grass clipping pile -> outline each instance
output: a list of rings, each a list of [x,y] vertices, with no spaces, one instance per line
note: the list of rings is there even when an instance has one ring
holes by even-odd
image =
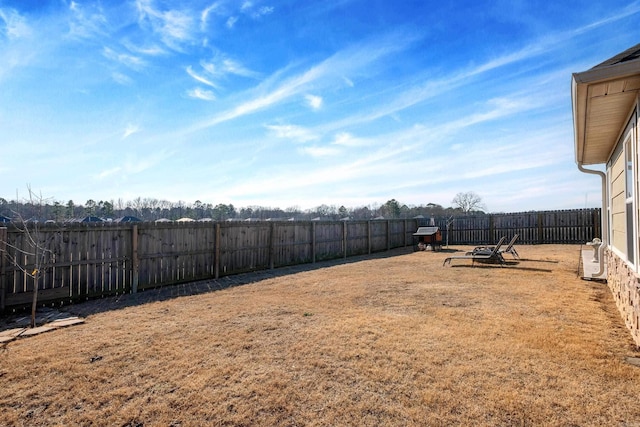
[[[312,266],[306,271],[205,294],[183,297],[89,315],[84,324],[8,343],[0,351],[0,418],[4,425],[111,425],[115,426],[270,425],[560,425],[637,425],[640,420],[640,368],[625,363],[625,358],[638,355],[606,285],[577,279],[578,246],[522,246],[517,247],[524,261],[505,267],[456,261],[452,267],[441,266],[448,253],[408,252]]]

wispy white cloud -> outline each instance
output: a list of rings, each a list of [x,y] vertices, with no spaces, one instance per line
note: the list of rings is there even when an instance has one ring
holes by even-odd
[[[502,140],[467,142],[464,146],[464,155],[451,153],[441,147],[435,151],[428,148],[430,144],[440,142],[441,136],[454,131],[462,131],[461,123],[471,122],[477,124],[485,120],[491,120],[501,115],[498,111],[507,111],[515,107],[507,100],[490,101],[497,106],[495,110],[487,114],[482,111],[485,107],[481,105],[467,117],[462,117],[430,127],[416,126],[389,134],[381,134],[371,139],[359,139],[348,133],[339,133],[329,146],[306,146],[299,149],[301,153],[320,159],[338,156],[343,148],[360,145],[369,147],[368,152],[356,157],[351,156],[342,161],[306,174],[302,180],[293,178],[294,171],[289,179],[282,175],[273,188],[292,191],[300,185],[319,186],[332,182],[351,180],[351,186],[356,185],[352,180],[362,181],[364,186],[385,186],[389,192],[403,189],[397,184],[398,178],[410,173],[412,178],[406,183],[408,187],[453,185],[465,181],[477,181],[481,179],[497,179],[510,173],[553,166],[562,163],[568,149],[559,142],[552,142],[558,138],[556,128],[544,133],[524,135],[514,142],[509,135]],[[414,174],[424,169],[425,153],[429,153],[429,174]],[[552,149],[541,149],[540,141],[545,141]],[[389,183],[377,182],[382,175]],[[451,174],[450,170],[456,170],[456,174]]]
[[[320,136],[308,129],[300,126],[290,125],[266,125],[265,127],[274,135],[279,138],[283,138],[290,139],[294,141],[303,143],[319,139]]]
[[[159,45],[154,43],[144,44],[146,45],[139,46],[129,41],[126,40],[122,42],[123,46],[127,48],[131,52],[147,56],[158,56],[167,54],[167,50],[163,48]]]
[[[360,72],[383,58],[407,48],[409,44],[413,42],[413,37],[400,37],[396,34],[391,34],[384,38],[378,38],[351,47],[338,52],[322,62],[299,74],[276,82],[276,87],[266,92],[262,93],[211,119],[194,126],[191,130],[196,130],[216,125],[263,109],[284,101],[307,90],[311,82],[317,86],[327,85],[347,74],[356,70]],[[267,79],[266,83],[253,90],[257,92],[264,92],[264,85],[274,83]],[[280,75],[279,71],[276,75]]]
[[[514,94],[512,97],[491,99],[481,106],[483,106],[482,111],[472,113],[438,125],[437,130],[433,130],[434,134],[440,135],[449,134],[483,123],[493,121],[519,113],[537,108],[539,100],[536,95],[528,96]]]
[[[323,102],[323,98],[319,96],[307,94],[306,96],[305,94],[305,100],[308,106],[313,110],[319,110],[322,106]]]
[[[25,37],[30,35],[32,31],[25,18],[13,9],[6,9],[0,8],[0,35],[3,34],[10,39],[15,39]]]
[[[20,70],[41,60],[43,53],[49,49],[51,44],[50,40],[39,40],[38,27],[32,27],[27,17],[22,15],[14,9],[0,7],[0,82],[20,72]]]
[[[386,175],[388,167],[395,167],[397,163],[393,159],[409,151],[411,147],[386,147],[357,157],[351,157],[341,161],[324,162],[314,168],[301,170],[295,168],[281,171],[277,174],[260,177],[261,186],[258,190],[254,184],[252,179],[229,186],[226,190],[227,193],[239,196],[255,197],[278,198],[278,192],[285,194],[294,194],[298,191],[302,190],[306,193],[330,184],[335,189],[336,184],[349,182],[351,195],[355,192],[352,186],[358,181],[370,186],[373,178],[378,178]],[[329,147],[301,147],[299,151],[319,159],[329,157],[333,160],[340,148],[335,146]],[[400,168],[406,172],[406,168]]]
[[[133,80],[128,76],[124,74],[117,72],[113,72],[111,75],[113,80],[117,83],[121,85],[129,85],[133,83]]]
[[[140,155],[133,153],[128,153],[124,159],[119,164],[103,170],[94,175],[93,178],[98,181],[105,180],[113,181],[116,176],[119,183],[126,181],[133,175],[137,175],[154,168],[162,162],[174,154],[170,149],[161,149]]]
[[[219,4],[220,3],[216,2],[208,6],[201,12],[200,19],[200,27],[203,32],[206,28],[208,24],[209,16],[211,13],[216,11],[219,7]]]
[[[94,179],[99,180],[103,180],[111,177],[116,175],[120,173],[122,169],[120,166],[117,166],[112,168],[104,170],[100,172],[94,176]]]
[[[273,105],[286,99],[300,92],[301,88],[307,83],[315,79],[318,70],[311,70],[301,75],[290,79],[275,90],[240,104],[230,110],[226,111],[210,120],[196,125],[192,130],[197,130],[219,124],[255,112]]]
[[[307,147],[301,147],[300,150],[303,154],[309,155],[309,156],[318,158],[325,157],[331,157],[339,155],[341,151],[339,148],[330,146],[309,146]]]
[[[231,16],[227,19],[226,24],[227,28],[232,29],[235,25],[238,20],[238,17],[236,16]]]
[[[80,4],[72,0],[69,5],[70,16],[69,21],[69,30],[68,35],[73,38],[90,38],[109,35],[108,21],[100,5],[90,4]]]
[[[212,101],[216,99],[215,95],[212,91],[200,88],[195,88],[188,91],[187,90],[187,95],[192,98],[208,101]]]
[[[588,32],[605,25],[610,24],[634,15],[640,12],[640,1],[635,0],[624,8],[609,16],[605,16],[604,18],[572,30],[568,34],[568,36],[573,37]],[[565,38],[564,33],[561,33],[563,38]]]
[[[140,127],[136,125],[130,124],[128,124],[122,136],[122,139],[125,139],[130,136],[141,131]]]
[[[145,60],[137,56],[132,55],[125,53],[119,53],[108,47],[104,47],[102,51],[104,57],[111,60],[115,61],[133,70],[139,71],[144,68],[148,64]]]
[[[394,95],[390,98],[384,97],[385,101],[376,103],[367,111],[363,111],[326,125],[324,131],[329,131],[355,125],[374,121],[383,117],[394,117],[398,113],[424,102],[460,88],[475,83],[478,76],[501,67],[505,67],[519,61],[524,61],[542,53],[544,49],[540,46],[536,45],[499,58],[495,58],[471,68],[455,71],[449,76],[441,78],[430,78],[426,76],[423,82],[405,88],[392,91]],[[488,120],[493,116],[497,117],[507,114],[534,109],[540,106],[542,98],[536,95],[544,92],[544,86],[539,82],[549,77],[543,74],[531,78],[527,86],[540,85],[540,91],[529,90],[520,92],[507,98],[493,100],[490,112],[476,115],[473,120]],[[455,123],[451,126],[461,125],[459,123]],[[507,82],[503,78],[501,82]]]
[[[161,11],[153,7],[151,0],[137,0],[136,4],[139,16],[138,20],[141,25],[150,27],[152,31],[159,35],[161,41],[172,50],[181,51],[184,43],[192,43],[194,36],[194,18],[189,12],[173,9]]]
[[[192,78],[201,83],[214,88],[218,88],[217,84],[195,72],[192,67],[193,66],[187,66],[186,71]]]
[[[260,73],[251,70],[243,66],[243,65],[236,61],[228,58],[224,58],[221,62],[222,67],[221,67],[224,72],[244,77],[255,78],[260,77]]]
[[[271,14],[274,10],[274,6],[257,6],[252,2],[246,1],[242,3],[240,10],[242,13],[247,15],[254,19],[257,19],[263,16]]]
[[[252,17],[257,18],[271,14],[274,12],[274,7],[270,6],[262,6],[252,13]]]
[[[139,156],[134,154],[127,157],[124,163],[123,171],[127,174],[138,174],[154,167],[172,155],[169,149],[163,149],[156,152],[149,153]]]
[[[235,75],[248,78],[257,79],[261,77],[261,74],[247,68],[237,61],[229,58],[224,55],[220,54],[208,61],[200,60],[200,65],[205,72],[210,76],[218,80],[225,78],[229,75]]]
[[[348,132],[341,132],[337,134],[336,133],[334,141],[331,144],[335,145],[347,147],[360,147],[370,145],[371,141],[367,139],[359,138],[355,137],[355,136]]]

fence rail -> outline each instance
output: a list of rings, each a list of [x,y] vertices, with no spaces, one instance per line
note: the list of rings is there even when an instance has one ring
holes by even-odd
[[[47,254],[38,285],[38,302],[71,301],[130,292],[191,281],[218,278],[222,276],[292,265],[380,252],[416,244],[412,235],[419,225],[428,225],[429,219],[404,219],[398,220],[344,221],[167,223],[42,225],[31,236]],[[435,224],[441,228],[449,244],[474,244],[493,243],[504,235],[520,234],[519,243],[528,244],[553,243],[582,243],[600,235],[600,209],[487,215],[451,218],[434,218]],[[35,281],[27,274],[37,266],[27,234],[13,226],[0,229],[0,311],[30,304]]]

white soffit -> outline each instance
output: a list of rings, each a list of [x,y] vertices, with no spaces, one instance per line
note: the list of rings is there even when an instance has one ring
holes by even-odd
[[[600,68],[595,68],[582,73],[574,74],[572,87],[576,152],[576,162],[586,165],[605,163],[617,142],[618,137],[633,106],[640,87],[640,61],[635,60],[628,62]]]
[[[583,157],[583,164],[603,163],[608,160],[608,156],[617,142],[618,135],[624,126],[629,113],[633,107],[636,97],[636,93],[640,88],[640,77],[625,79],[590,86],[588,92],[588,106],[585,127],[585,145]]]

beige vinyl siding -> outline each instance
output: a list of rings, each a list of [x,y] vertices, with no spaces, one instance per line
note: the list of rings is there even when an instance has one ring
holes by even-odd
[[[621,253],[626,255],[626,227],[625,204],[625,159],[622,152],[613,163],[610,170],[611,182],[611,234],[612,238],[611,245]]]

